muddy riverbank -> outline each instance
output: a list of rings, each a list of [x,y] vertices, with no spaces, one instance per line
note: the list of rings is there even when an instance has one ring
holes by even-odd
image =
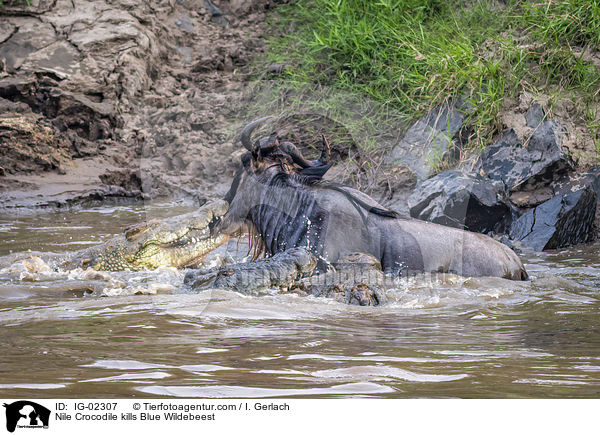
[[[203,198],[223,195],[238,156],[233,132],[246,118],[242,108],[236,103],[247,79],[245,68],[251,58],[262,50],[265,15],[275,1],[222,2],[217,6],[205,0],[148,2],[56,1],[35,0],[27,2],[4,1],[0,13],[0,170],[0,207],[64,206],[113,198],[154,198],[159,196]]]

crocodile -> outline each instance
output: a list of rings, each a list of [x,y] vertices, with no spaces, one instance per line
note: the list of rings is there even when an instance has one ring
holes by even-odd
[[[153,220],[132,226],[124,230],[123,233],[101,244],[75,252],[60,264],[61,269],[92,268],[96,270],[115,271],[131,270],[135,271],[156,269],[161,266],[168,266],[180,268],[195,266],[202,261],[207,254],[228,240],[228,236],[221,233],[214,233],[213,229],[228,209],[227,201],[217,200],[204,205],[197,210],[186,214],[162,220]]]
[[[250,262],[233,264],[205,269],[189,270],[184,277],[184,285],[195,292],[211,288],[225,289],[248,295],[256,295],[267,289],[278,288],[283,293],[293,293],[303,296],[325,297],[352,305],[373,306],[384,304],[386,300],[383,284],[385,280],[379,261],[372,256],[361,253],[352,253],[341,258],[339,262],[335,263],[330,271],[312,276],[317,264],[317,257],[305,248],[298,247],[277,253],[270,257]]]

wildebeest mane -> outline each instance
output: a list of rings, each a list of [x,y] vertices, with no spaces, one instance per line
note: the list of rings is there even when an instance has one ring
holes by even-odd
[[[393,218],[398,218],[398,214],[393,211],[371,206],[345,189],[347,187],[342,184],[324,180],[321,177],[283,172],[279,172],[267,180],[267,185],[275,187],[279,186],[282,187],[317,187],[336,191],[344,195],[348,200],[357,210],[363,219],[363,221],[367,221],[362,210],[384,217]]]

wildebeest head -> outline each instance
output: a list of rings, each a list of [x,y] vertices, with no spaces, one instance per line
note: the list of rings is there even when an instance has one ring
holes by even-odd
[[[259,172],[266,167],[272,166],[274,163],[278,163],[281,169],[289,173],[296,173],[306,176],[311,176],[322,177],[331,166],[328,162],[330,155],[330,147],[324,135],[321,136],[322,144],[322,152],[320,158],[314,161],[308,161],[292,143],[288,142],[279,142],[276,132],[267,137],[257,140],[252,146],[251,139],[252,132],[263,122],[272,117],[268,116],[253,121],[244,127],[240,136],[240,140],[243,146],[250,152],[249,156],[254,163],[255,172]]]
[[[270,135],[252,143],[251,136],[253,131],[271,116],[252,121],[243,128],[240,137],[241,144],[249,151],[241,157],[241,167],[236,174],[229,192],[225,195],[225,200],[230,203],[229,211],[223,223],[225,227],[230,227],[229,231],[236,231],[234,223],[242,223],[248,214],[251,207],[262,202],[266,186],[274,188],[278,178],[284,177],[296,180],[299,186],[303,186],[317,183],[332,165],[329,161],[330,149],[326,137],[321,135],[322,152],[318,160],[310,161],[305,158],[295,145],[289,142],[280,142],[276,133]]]

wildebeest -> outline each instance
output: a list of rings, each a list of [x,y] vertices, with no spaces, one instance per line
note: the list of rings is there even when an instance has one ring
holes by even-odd
[[[240,141],[248,151],[241,158],[242,163],[225,198],[230,207],[222,220],[220,230],[232,235],[246,229],[256,236],[259,247],[270,255],[297,247],[305,247],[318,258],[318,270],[323,271],[343,256],[353,252],[362,252],[372,255],[380,261],[384,272],[401,274],[427,272],[448,272],[469,276],[495,276],[518,280],[527,278],[526,272],[519,258],[511,249],[487,236],[418,220],[401,218],[395,212],[388,210],[367,195],[355,189],[322,178],[332,164],[327,161],[329,157],[329,145],[323,135],[322,140],[323,150],[319,159],[309,162],[292,143],[279,141],[275,133],[252,144],[250,135],[267,117],[253,121],[242,130]]]

